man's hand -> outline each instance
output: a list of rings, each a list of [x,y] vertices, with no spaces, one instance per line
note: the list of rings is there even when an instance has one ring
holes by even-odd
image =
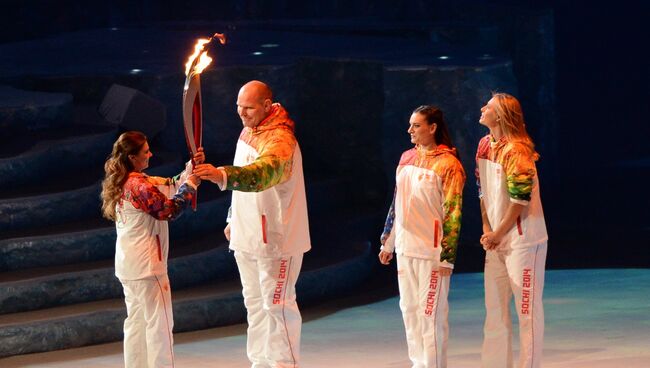
[[[224,234],[227,240],[230,241],[230,232],[231,228],[229,223],[224,229]]]
[[[384,265],[389,265],[391,260],[393,259],[393,252],[387,252],[382,250],[379,254],[378,256],[379,256],[380,263]]]
[[[223,173],[211,164],[200,164],[195,166],[193,173],[199,177],[204,180],[208,180],[216,184],[221,184],[223,177]]]
[[[193,161],[195,165],[203,164],[205,161],[205,155],[203,147],[199,147],[197,150],[197,152],[193,157]]]

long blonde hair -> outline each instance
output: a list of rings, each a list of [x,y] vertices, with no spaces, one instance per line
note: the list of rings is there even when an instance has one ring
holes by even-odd
[[[123,186],[127,179],[130,172],[135,171],[128,155],[137,155],[147,141],[146,137],[143,133],[136,131],[129,131],[120,135],[116,142],[114,143],[111,155],[107,159],[104,166],[105,172],[105,177],[102,183],[102,190],[101,194],[102,206],[102,214],[105,218],[115,221],[116,217],[115,208],[121,197],[123,190]]]
[[[514,96],[506,93],[499,93],[493,92],[492,95],[496,102],[496,109],[497,121],[504,135],[509,142],[514,142],[521,143],[529,149],[534,160],[538,159],[539,155],[535,150],[535,145],[526,129],[523,111],[519,102]]]

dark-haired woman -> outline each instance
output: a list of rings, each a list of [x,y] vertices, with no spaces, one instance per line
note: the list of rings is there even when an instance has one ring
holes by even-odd
[[[464,171],[451,142],[442,111],[434,106],[422,106],[414,110],[410,118],[408,131],[415,146],[402,154],[396,173],[396,190],[381,238],[382,245],[379,257],[381,263],[387,265],[393,257],[393,250],[397,255],[397,262],[400,304],[405,327],[409,357],[414,368],[434,367],[445,368],[447,363],[448,315],[448,301],[449,283],[456,257],[457,243],[461,222],[462,192],[465,180]]]
[[[105,164],[105,178],[102,183],[102,212],[105,217],[115,222],[117,234],[115,262],[115,273],[123,287],[128,315],[124,323],[124,359],[126,368],[159,367],[174,367],[172,328],[173,322],[170,285],[167,273],[167,261],[169,245],[168,221],[178,217],[191,201],[200,182],[197,176],[191,175],[192,167],[189,162],[184,172],[173,178],[152,177],[143,173],[152,155],[145,135],[135,131],[122,133],[114,144],[112,152]],[[202,151],[195,156],[194,161],[200,164],[205,159]]]

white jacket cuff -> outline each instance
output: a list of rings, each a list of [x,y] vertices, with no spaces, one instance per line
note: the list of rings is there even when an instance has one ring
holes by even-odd
[[[454,265],[450,263],[447,261],[443,261],[441,262],[440,263],[440,267],[446,267],[444,268],[454,269]]]
[[[220,183],[216,183],[220,190],[223,191],[226,189],[227,183],[227,174],[224,168],[222,167],[217,167],[217,170],[220,170],[222,174],[222,179]]]

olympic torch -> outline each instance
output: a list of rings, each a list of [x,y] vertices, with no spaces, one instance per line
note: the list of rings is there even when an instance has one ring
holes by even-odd
[[[213,39],[218,39],[221,44],[225,44],[226,40],[225,35],[217,33],[207,39],[199,39],[194,46],[194,52],[189,58],[185,66],[185,72],[186,78],[183,93],[183,119],[186,141],[191,157],[197,153],[197,149],[202,146],[202,112],[201,97],[200,74],[212,61],[205,48]],[[196,195],[192,202],[192,208],[196,211]]]

